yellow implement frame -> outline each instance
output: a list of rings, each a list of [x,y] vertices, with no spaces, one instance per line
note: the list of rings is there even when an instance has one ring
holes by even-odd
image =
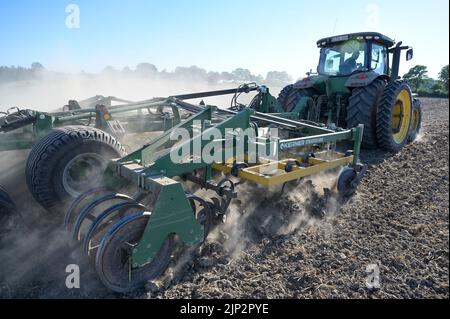
[[[314,155],[317,157],[310,157],[307,161],[303,158],[294,157],[277,161],[269,160],[260,160],[259,163],[239,171],[239,177],[246,180],[252,181],[263,186],[272,186],[281,185],[287,182],[292,181],[321,172],[329,170],[349,164],[353,162],[353,155],[347,156],[341,153],[333,152],[332,159],[319,158],[323,155],[330,154],[330,152],[321,152]],[[216,163],[212,165],[212,168],[227,174],[231,173],[234,161],[237,159],[233,158],[223,163]],[[300,166],[294,165],[288,173],[286,170],[286,166],[291,161],[296,161],[300,163]]]

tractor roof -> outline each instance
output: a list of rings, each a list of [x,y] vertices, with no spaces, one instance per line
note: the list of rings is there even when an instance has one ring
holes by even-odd
[[[318,47],[323,47],[331,45],[331,44],[343,42],[351,40],[372,40],[381,44],[388,47],[392,47],[395,43],[395,41],[388,37],[380,33],[374,32],[361,32],[359,33],[353,33],[324,38],[317,42]]]

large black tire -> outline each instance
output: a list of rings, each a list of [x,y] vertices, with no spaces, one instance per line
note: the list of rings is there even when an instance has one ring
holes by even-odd
[[[5,189],[0,185],[0,220],[3,214],[4,215],[11,213],[15,210],[15,205],[13,201]]]
[[[8,199],[9,201],[10,197],[6,190],[3,186],[0,185],[0,198],[3,199]]]
[[[16,207],[13,201],[4,188],[0,184],[0,245],[1,243],[1,239],[3,235],[9,233],[14,226],[14,222],[12,218],[16,213]]]
[[[308,96],[308,92],[305,90],[300,90],[295,88],[293,83],[285,87],[279,94],[277,101],[282,107],[285,112],[291,112],[303,96]],[[308,112],[308,108],[305,108],[299,115],[299,119],[303,119],[303,120],[307,119]]]
[[[53,130],[33,146],[26,165],[26,177],[28,188],[35,199],[45,208],[50,211],[57,206],[75,198],[89,189],[98,186],[101,182],[101,175],[109,159],[120,157],[125,154],[125,150],[117,140],[106,132],[88,126],[68,126]]]
[[[411,142],[415,141],[421,130],[422,124],[422,114],[421,103],[419,100],[415,99],[413,101],[412,115],[410,128],[408,138],[408,143],[413,143]]]
[[[357,177],[357,173],[354,168],[349,167],[345,167],[341,172],[338,178],[337,184],[337,188],[339,195],[343,198],[349,197],[355,193],[358,185],[353,184]]]
[[[360,124],[364,124],[364,131],[362,143],[362,147],[369,149],[373,149],[377,147],[376,126],[377,109],[382,97],[386,85],[385,81],[381,79],[377,79],[367,86],[353,89],[352,94],[349,99],[346,116],[346,124],[347,128],[352,128],[357,126]]]
[[[295,105],[296,105],[303,95],[301,91],[295,88],[293,84],[286,86],[280,93],[277,99],[278,103],[282,106],[285,111],[286,112],[290,112]]]
[[[411,90],[409,86],[405,81],[400,80],[396,80],[391,82],[387,85],[377,112],[377,139],[380,147],[387,151],[394,152],[400,151],[407,142],[410,128],[413,102]]]

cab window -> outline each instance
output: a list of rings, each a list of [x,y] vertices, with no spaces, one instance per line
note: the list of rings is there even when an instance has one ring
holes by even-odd
[[[321,49],[321,55],[318,68],[319,74],[329,75],[347,76],[357,71],[367,71],[368,68],[365,62],[366,60],[366,50],[367,46],[366,43],[352,40],[348,42],[331,45]]]
[[[386,64],[387,52],[386,48],[380,45],[373,43],[372,45],[371,66],[371,70],[379,74],[386,74]]]

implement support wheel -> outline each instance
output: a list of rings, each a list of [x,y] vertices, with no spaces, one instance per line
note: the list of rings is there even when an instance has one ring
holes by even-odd
[[[105,286],[114,291],[120,293],[126,293],[144,286],[146,282],[159,276],[166,270],[171,260],[171,256],[175,245],[175,240],[174,236],[169,236],[153,260],[140,268],[133,265],[132,258],[133,249],[138,246],[147,225],[149,218],[148,212],[139,212],[127,216],[111,227],[102,240],[97,252],[96,259],[96,268],[101,280]]]
[[[358,185],[357,180],[357,173],[355,169],[350,167],[345,167],[340,174],[338,178],[337,187],[339,195],[344,198],[349,197],[354,194],[356,190]]]
[[[125,153],[124,149],[118,141],[106,132],[88,126],[68,126],[53,130],[33,146],[26,165],[26,176],[27,184],[31,193],[38,203],[49,211],[65,202],[70,202],[91,188],[101,186],[103,174],[110,159],[123,156]]]

